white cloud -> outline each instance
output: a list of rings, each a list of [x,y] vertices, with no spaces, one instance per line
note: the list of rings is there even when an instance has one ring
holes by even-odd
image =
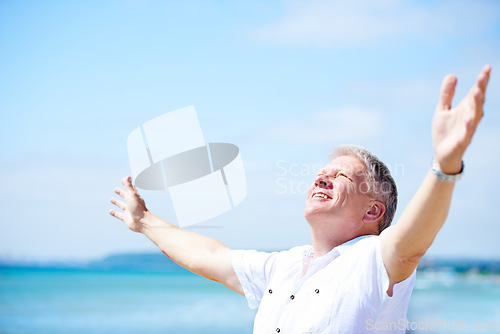
[[[405,36],[405,38],[416,37],[427,39],[437,39],[439,35],[446,36],[451,33],[473,34],[483,30],[499,18],[497,2],[441,1],[433,4],[431,8],[425,8],[417,2],[398,0],[373,1],[365,0],[346,1],[314,0],[304,1],[292,0],[285,3],[285,12],[283,16],[275,21],[253,29],[249,33],[252,38],[262,41],[293,45],[338,46],[359,45],[393,37]]]
[[[319,144],[341,142],[358,142],[365,139],[374,138],[381,134],[383,129],[381,114],[376,111],[360,109],[355,107],[344,107],[336,110],[323,110],[307,117],[286,122],[283,122],[270,129],[263,134],[262,138],[286,142],[290,144]]]

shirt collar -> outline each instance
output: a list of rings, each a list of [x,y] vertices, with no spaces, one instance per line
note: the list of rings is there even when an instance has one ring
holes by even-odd
[[[375,236],[376,235],[363,235],[346,242],[332,249],[332,251],[330,251],[330,253],[336,251],[337,251],[339,255],[341,255],[347,251],[347,250],[358,242],[364,239]]]
[[[376,235],[363,235],[350,240],[338,246],[333,248],[331,251],[323,256],[321,256],[327,258],[332,257],[336,257],[341,255],[347,251],[347,250],[358,242],[362,240],[370,237],[374,237]],[[306,257],[310,257],[310,258],[314,257],[314,251],[312,246],[309,247],[304,250],[304,256]]]

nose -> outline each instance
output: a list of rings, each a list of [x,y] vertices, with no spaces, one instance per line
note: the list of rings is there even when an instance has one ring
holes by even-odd
[[[327,189],[332,189],[333,187],[333,185],[331,181],[324,175],[318,175],[315,180],[315,186],[320,188]]]

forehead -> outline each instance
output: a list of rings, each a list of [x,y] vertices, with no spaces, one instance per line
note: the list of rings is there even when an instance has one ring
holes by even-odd
[[[357,158],[352,156],[341,156],[334,158],[331,162],[321,169],[321,171],[329,173],[329,172],[340,171],[346,172],[354,174],[363,173],[365,169],[365,166],[363,162]]]

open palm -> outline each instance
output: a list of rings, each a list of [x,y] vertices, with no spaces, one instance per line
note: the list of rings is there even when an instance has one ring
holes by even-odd
[[[433,120],[432,127],[432,131],[435,159],[442,171],[448,174],[454,174],[459,173],[462,166],[461,162],[463,154],[470,143],[474,133],[483,115],[483,106],[485,98],[485,93],[489,78],[491,69],[490,65],[485,65],[478,76],[475,84],[463,100],[456,107],[450,108],[455,91],[457,80],[455,76],[451,75],[446,76],[443,81],[440,98]]]
[[[142,232],[142,225],[140,221],[148,211],[144,201],[137,191],[136,187],[132,185],[130,176],[120,180],[124,187],[124,189],[117,187],[115,189],[115,193],[122,197],[126,201],[122,201],[112,197],[110,201],[124,212],[119,212],[115,210],[110,210],[109,213],[113,216],[123,221],[130,230],[137,232]]]

